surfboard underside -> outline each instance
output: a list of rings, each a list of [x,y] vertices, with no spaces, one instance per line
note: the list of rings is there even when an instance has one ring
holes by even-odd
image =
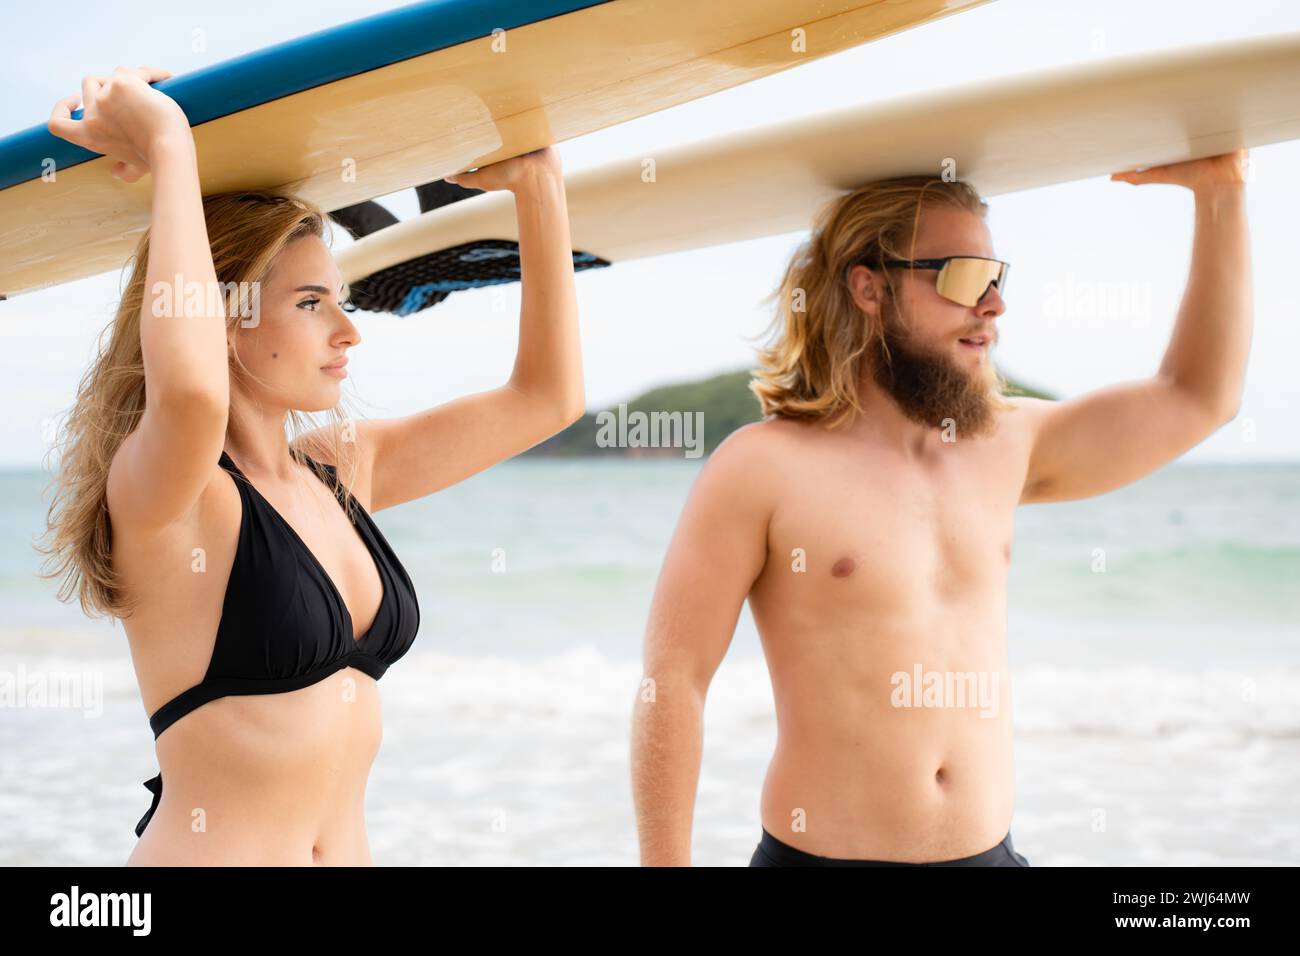
[[[193,127],[203,194],[235,189],[276,187],[291,190],[329,211],[523,153],[735,86],[983,3],[989,0],[741,0],[705,4],[690,0],[616,0],[520,26],[494,38],[487,23],[481,37],[289,95]],[[130,185],[111,178],[111,161],[102,157],[0,190],[0,296],[7,296],[122,267],[134,250],[149,222],[150,177]]]
[[[1300,33],[1121,57],[1006,78],[794,119],[626,159],[568,175],[566,185],[574,249],[609,262],[701,248],[723,243],[809,229],[819,206],[873,179],[921,173],[969,180],[985,197],[1300,138]],[[484,193],[364,237],[337,256],[346,280],[355,281],[414,257],[483,240],[518,241],[513,210],[498,196]],[[652,176],[647,178],[646,155],[654,159]]]

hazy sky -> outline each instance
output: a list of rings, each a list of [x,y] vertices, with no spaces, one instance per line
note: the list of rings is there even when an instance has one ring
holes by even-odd
[[[1300,30],[1300,4],[1278,0],[1099,0],[996,0],[991,4],[743,86],[562,144],[558,147],[567,170],[804,113],[1100,57],[1238,37]],[[1013,264],[996,361],[1008,374],[1067,397],[1116,381],[1149,376],[1160,363],[1186,281],[1192,231],[1192,194],[1171,186],[1135,187],[1101,178],[992,198],[989,222],[998,255]],[[758,308],[803,234],[793,234],[615,265],[577,276],[589,407],[605,407],[657,385],[751,365],[752,343],[770,316]],[[6,133],[44,122],[56,99],[77,91],[83,74],[109,72],[117,63],[158,65],[180,74],[322,28],[404,4],[334,0],[268,4],[261,0],[159,4],[134,2],[6,5],[0,18],[5,38],[0,127]],[[1300,430],[1296,426],[1300,305],[1300,142],[1252,150],[1253,178],[1248,187],[1256,312],[1247,388],[1239,418],[1186,456],[1188,460],[1238,461],[1300,459]],[[351,352],[349,385],[363,414],[376,417],[404,414],[505,381],[513,362],[519,299],[517,286],[455,294],[431,310],[404,319],[356,314],[364,342]],[[44,453],[42,422],[66,412],[100,331],[111,319],[121,276],[111,273],[0,303],[5,348],[0,353],[0,465],[37,465]],[[1081,282],[1117,289],[1151,289],[1149,308],[1110,317],[1051,308],[1053,292]],[[413,191],[382,200],[403,218],[418,212]],[[190,36],[197,27],[207,32],[207,52],[191,53]],[[491,297],[504,295],[505,310],[493,310]]]

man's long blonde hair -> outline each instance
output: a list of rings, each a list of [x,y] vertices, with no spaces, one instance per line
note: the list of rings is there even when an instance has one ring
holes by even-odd
[[[55,494],[47,515],[46,544],[35,545],[47,557],[41,578],[64,578],[57,597],[65,602],[76,593],[87,616],[128,617],[136,604],[126,596],[111,563],[112,536],[106,494],[109,467],[121,442],[138,426],[145,409],[145,379],[140,330],[149,252],[149,231],[145,232],[133,255],[134,264],[113,320],[100,335],[97,355],[82,378],[74,402],[46,456],[58,453]],[[327,215],[313,204],[276,190],[252,190],[215,194],[203,199],[203,212],[218,283],[263,282],[289,241],[306,236],[327,237]],[[332,424],[334,462],[344,462],[342,403],[326,413]],[[231,389],[257,381],[236,355],[230,357]],[[317,425],[304,412],[289,410],[290,433],[295,437]],[[227,325],[239,336],[240,301],[228,297]],[[290,447],[296,460],[305,465],[300,449]],[[340,488],[336,473],[333,490]]]
[[[867,259],[913,259],[921,209],[940,205],[963,209],[984,217],[989,209],[976,190],[966,182],[921,175],[878,180],[825,204],[817,215],[811,235],[794,253],[777,288],[764,301],[778,304],[768,331],[769,342],[758,351],[758,366],[749,385],[761,403],[763,414],[801,420],[825,420],[833,426],[844,420],[850,412],[860,413],[859,388],[873,340],[884,348],[884,314],[868,318],[854,302],[847,278],[851,268]],[[891,270],[884,270],[888,304],[898,301]],[[993,375],[998,396],[1007,386],[999,372]]]

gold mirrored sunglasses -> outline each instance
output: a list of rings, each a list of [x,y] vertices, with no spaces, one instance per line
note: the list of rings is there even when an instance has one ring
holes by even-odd
[[[935,284],[938,294],[952,301],[965,306],[976,306],[986,295],[990,285],[996,286],[1000,295],[1005,296],[1006,279],[1010,266],[1006,262],[990,258],[966,256],[951,256],[945,258],[910,260],[877,260],[865,263],[873,268],[890,267],[907,267],[940,270]]]

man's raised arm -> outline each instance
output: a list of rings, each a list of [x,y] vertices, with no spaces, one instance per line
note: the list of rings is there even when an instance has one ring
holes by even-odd
[[[1195,228],[1189,277],[1171,340],[1158,372],[1153,378],[1112,385],[1063,402],[1021,398],[1014,401],[1030,413],[1035,436],[1021,503],[1073,500],[1101,494],[1135,481],[1183,454],[1236,416],[1242,396],[1252,325],[1252,288],[1244,181],[1247,152],[1239,152],[1134,172],[1116,173],[1111,178],[1136,184],[1165,183],[1184,186],[1195,194]]]

